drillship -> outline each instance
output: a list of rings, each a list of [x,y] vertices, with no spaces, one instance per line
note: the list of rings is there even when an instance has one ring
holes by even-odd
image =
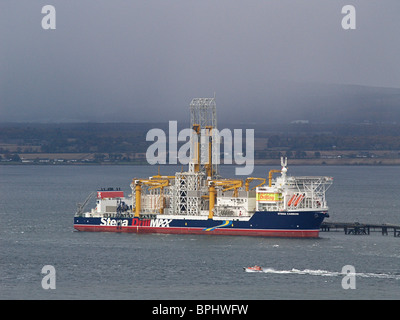
[[[125,232],[144,233],[187,234],[229,235],[315,238],[319,236],[320,225],[328,215],[328,208],[325,194],[333,181],[332,177],[320,176],[305,176],[297,177],[288,175],[287,158],[281,158],[281,169],[269,171],[268,177],[248,177],[244,179],[224,179],[218,173],[218,167],[210,153],[204,156],[204,150],[214,151],[220,140],[214,133],[216,128],[216,106],[214,98],[198,98],[192,100],[190,106],[192,135],[196,136],[192,145],[194,150],[186,172],[178,172],[173,176],[156,175],[143,179],[133,179],[131,185],[132,193],[126,196],[119,188],[103,188],[91,194],[83,204],[78,204],[78,209],[74,217],[74,229],[81,231]],[[92,197],[96,197],[96,207],[85,213],[84,209]]]

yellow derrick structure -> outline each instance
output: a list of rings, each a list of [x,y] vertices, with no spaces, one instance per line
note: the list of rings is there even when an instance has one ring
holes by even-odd
[[[209,214],[208,218],[211,219],[213,218],[213,212],[215,205],[216,195],[216,191],[215,187],[217,186],[221,186],[223,187],[222,191],[225,192],[225,191],[234,190],[234,197],[237,197],[238,193],[238,188],[241,188],[243,185],[243,181],[239,179],[224,179],[222,180],[210,180],[209,183]]]
[[[162,200],[159,209],[159,213],[162,214],[165,206],[165,199],[163,193],[164,188],[170,185],[170,179],[175,178],[174,176],[163,176],[157,175],[159,176],[154,176],[149,179],[134,179],[133,182],[135,186],[135,218],[140,216],[141,207],[142,185],[150,186],[149,190],[160,189],[160,195]]]

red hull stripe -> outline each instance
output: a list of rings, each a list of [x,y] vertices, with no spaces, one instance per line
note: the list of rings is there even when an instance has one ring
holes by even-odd
[[[147,233],[179,234],[199,234],[222,235],[233,235],[256,236],[286,237],[292,237],[317,238],[319,235],[319,230],[284,230],[286,229],[279,230],[257,229],[217,229],[206,231],[202,228],[169,227],[157,227],[135,226],[126,227],[108,226],[86,225],[74,225],[74,228],[79,231],[111,232]]]

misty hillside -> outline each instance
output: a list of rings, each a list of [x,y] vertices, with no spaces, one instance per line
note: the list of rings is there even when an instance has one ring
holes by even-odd
[[[369,122],[400,123],[400,89],[396,88],[386,88],[351,85],[317,84],[301,84],[287,83],[273,88],[266,87],[264,91],[269,91],[269,101],[259,101],[257,107],[253,108],[234,108],[232,115],[225,118],[234,120],[235,118],[240,116],[242,122],[269,123],[277,122],[282,123],[298,120],[307,120],[311,122],[334,123],[356,123]],[[219,108],[219,115],[221,111]]]
[[[304,97],[299,93],[299,104],[310,104],[303,106],[303,116],[311,121],[320,122],[362,122],[366,121],[375,122],[400,122],[400,89],[387,88],[367,87],[351,85],[332,85],[326,86],[318,85],[310,90],[304,89]]]

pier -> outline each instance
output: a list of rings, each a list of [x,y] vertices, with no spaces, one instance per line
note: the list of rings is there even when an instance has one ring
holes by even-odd
[[[374,224],[354,222],[323,222],[320,229],[322,232],[337,231],[343,231],[347,235],[368,235],[372,232],[381,232],[382,235],[387,235],[391,233],[396,237],[400,237],[400,225],[388,224]]]

